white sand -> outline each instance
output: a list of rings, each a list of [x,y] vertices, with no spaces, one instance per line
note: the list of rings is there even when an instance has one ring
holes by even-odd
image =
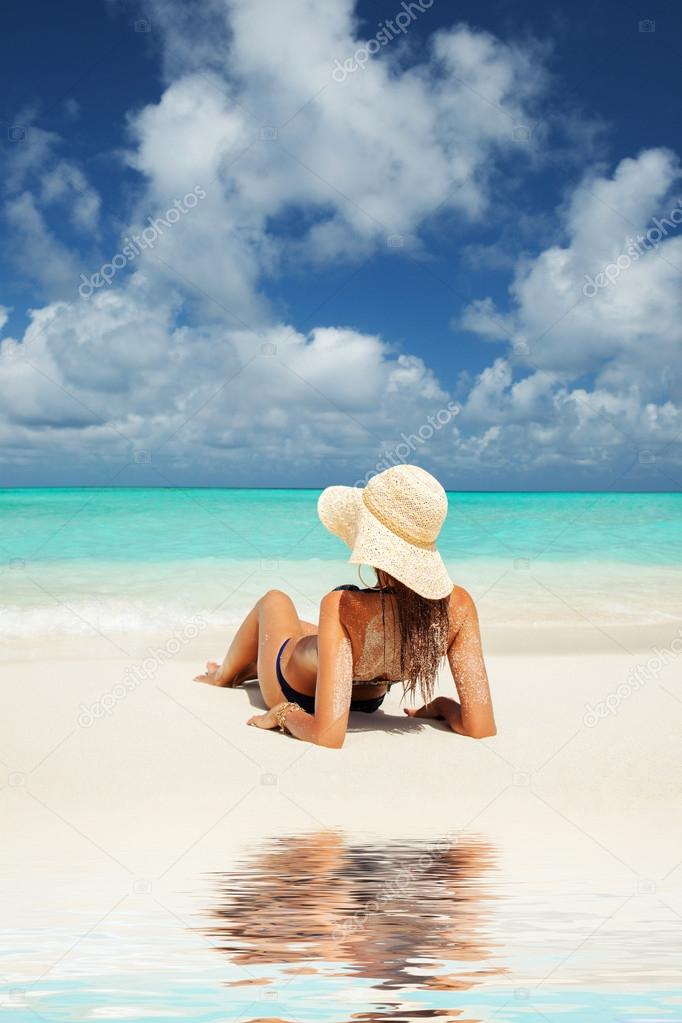
[[[11,964],[15,984],[85,972],[133,966],[139,933],[165,962],[214,955],[196,933],[196,892],[208,871],[230,870],[236,857],[262,838],[338,828],[355,841],[383,842],[415,837],[432,840],[462,832],[485,838],[494,846],[502,874],[511,886],[528,880],[546,902],[557,901],[557,921],[573,919],[573,898],[587,897],[600,922],[596,938],[594,918],[586,913],[564,937],[557,931],[557,980],[569,982],[572,971],[586,968],[582,952],[570,959],[561,949],[594,951],[616,933],[640,934],[639,948],[654,925],[661,941],[682,911],[682,843],[679,808],[682,718],[678,663],[671,657],[658,674],[646,636],[629,635],[630,654],[606,635],[588,645],[578,632],[534,634],[533,653],[522,654],[519,636],[489,635],[489,662],[499,733],[493,740],[475,741],[454,735],[439,725],[406,720],[395,690],[378,715],[353,715],[344,749],[331,752],[244,725],[259,700],[257,689],[223,690],[190,681],[207,657],[221,654],[225,639],[203,635],[111,705],[109,714],[84,727],[81,710],[114,693],[131,668],[143,664],[150,644],[120,636],[131,657],[120,656],[107,640],[72,640],[41,648],[5,648],[2,670],[3,712],[0,722],[1,799],[5,838],[0,849],[4,925],[12,948],[17,932],[24,936]],[[585,705],[603,701],[644,664],[644,682],[592,728],[585,723]],[[519,906],[519,926],[527,943],[527,906]],[[529,984],[539,954],[527,955]],[[647,953],[655,970],[660,955],[653,947]],[[568,655],[577,645],[593,652]],[[33,926],[40,939],[25,938]]]
[[[257,837],[333,826],[392,839],[462,829],[501,839],[505,852],[529,870],[596,870],[634,884],[637,878],[680,880],[682,851],[679,817],[682,717],[678,663],[670,657],[658,675],[651,651],[628,654],[605,641],[603,651],[584,655],[492,654],[488,657],[499,735],[483,742],[461,738],[435,724],[410,721],[403,717],[396,689],[375,716],[353,715],[344,749],[332,752],[244,725],[260,698],[256,687],[224,691],[190,681],[207,656],[221,653],[217,640],[202,636],[120,699],[111,697],[130,667],[144,663],[139,642],[130,660],[118,655],[105,640],[85,645],[56,646],[55,659],[4,660],[4,711],[0,725],[3,815],[12,836],[1,851],[3,876],[56,870],[122,872],[131,878],[179,877],[220,864],[227,852]],[[109,693],[110,713],[84,728],[81,708],[101,702]],[[593,726],[584,713],[611,695],[612,712]],[[613,696],[637,666],[644,672],[639,688]],[[564,652],[573,640],[564,636],[544,637]]]

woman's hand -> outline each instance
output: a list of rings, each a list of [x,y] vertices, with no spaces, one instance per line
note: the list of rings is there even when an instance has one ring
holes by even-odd
[[[265,713],[253,716],[247,721],[247,725],[252,725],[259,728],[266,729],[278,728],[277,712],[287,703],[279,703]]]
[[[463,729],[460,705],[453,699],[446,697],[438,697],[417,710],[404,708],[405,712],[409,717],[444,720],[452,731],[466,736],[467,732]]]
[[[446,708],[445,704],[455,702],[444,697],[438,697],[418,709],[410,708],[404,708],[404,713],[408,716],[414,718],[443,719],[446,715]]]

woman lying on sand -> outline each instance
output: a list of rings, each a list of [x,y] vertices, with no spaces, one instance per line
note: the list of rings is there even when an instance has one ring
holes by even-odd
[[[248,724],[267,729],[279,728],[300,739],[332,749],[343,746],[350,711],[374,712],[381,704],[390,686],[400,682],[406,695],[418,692],[424,704],[419,710],[404,709],[410,717],[443,719],[455,733],[476,738],[492,737],[496,731],[474,600],[451,581],[434,543],[447,513],[447,495],[436,479],[419,467],[400,464],[373,477],[364,489],[336,486],[327,488],[319,498],[318,511],[322,523],[351,548],[350,563],[374,566],[377,582],[374,587],[341,586],[326,595],[320,603],[319,626],[301,620],[291,599],[283,592],[272,590],[264,595],[242,623],[221,666],[212,661],[196,680],[219,686],[237,686],[256,674],[268,712],[251,717]],[[459,698],[432,697],[440,663],[447,656]]]

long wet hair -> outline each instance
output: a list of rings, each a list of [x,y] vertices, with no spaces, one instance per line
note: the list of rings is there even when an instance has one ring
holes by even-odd
[[[384,617],[384,636],[388,623],[385,610],[390,606],[394,625],[394,635],[398,630],[400,641],[400,666],[405,695],[412,697],[417,691],[424,703],[428,703],[432,698],[440,664],[446,653],[449,633],[449,597],[435,600],[424,598],[384,571],[375,568]]]

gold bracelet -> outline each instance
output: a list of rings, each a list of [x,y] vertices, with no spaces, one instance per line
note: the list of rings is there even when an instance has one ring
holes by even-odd
[[[276,718],[281,732],[289,734],[286,725],[286,718],[289,712],[293,710],[301,710],[300,706],[294,702],[288,702],[276,711]]]

